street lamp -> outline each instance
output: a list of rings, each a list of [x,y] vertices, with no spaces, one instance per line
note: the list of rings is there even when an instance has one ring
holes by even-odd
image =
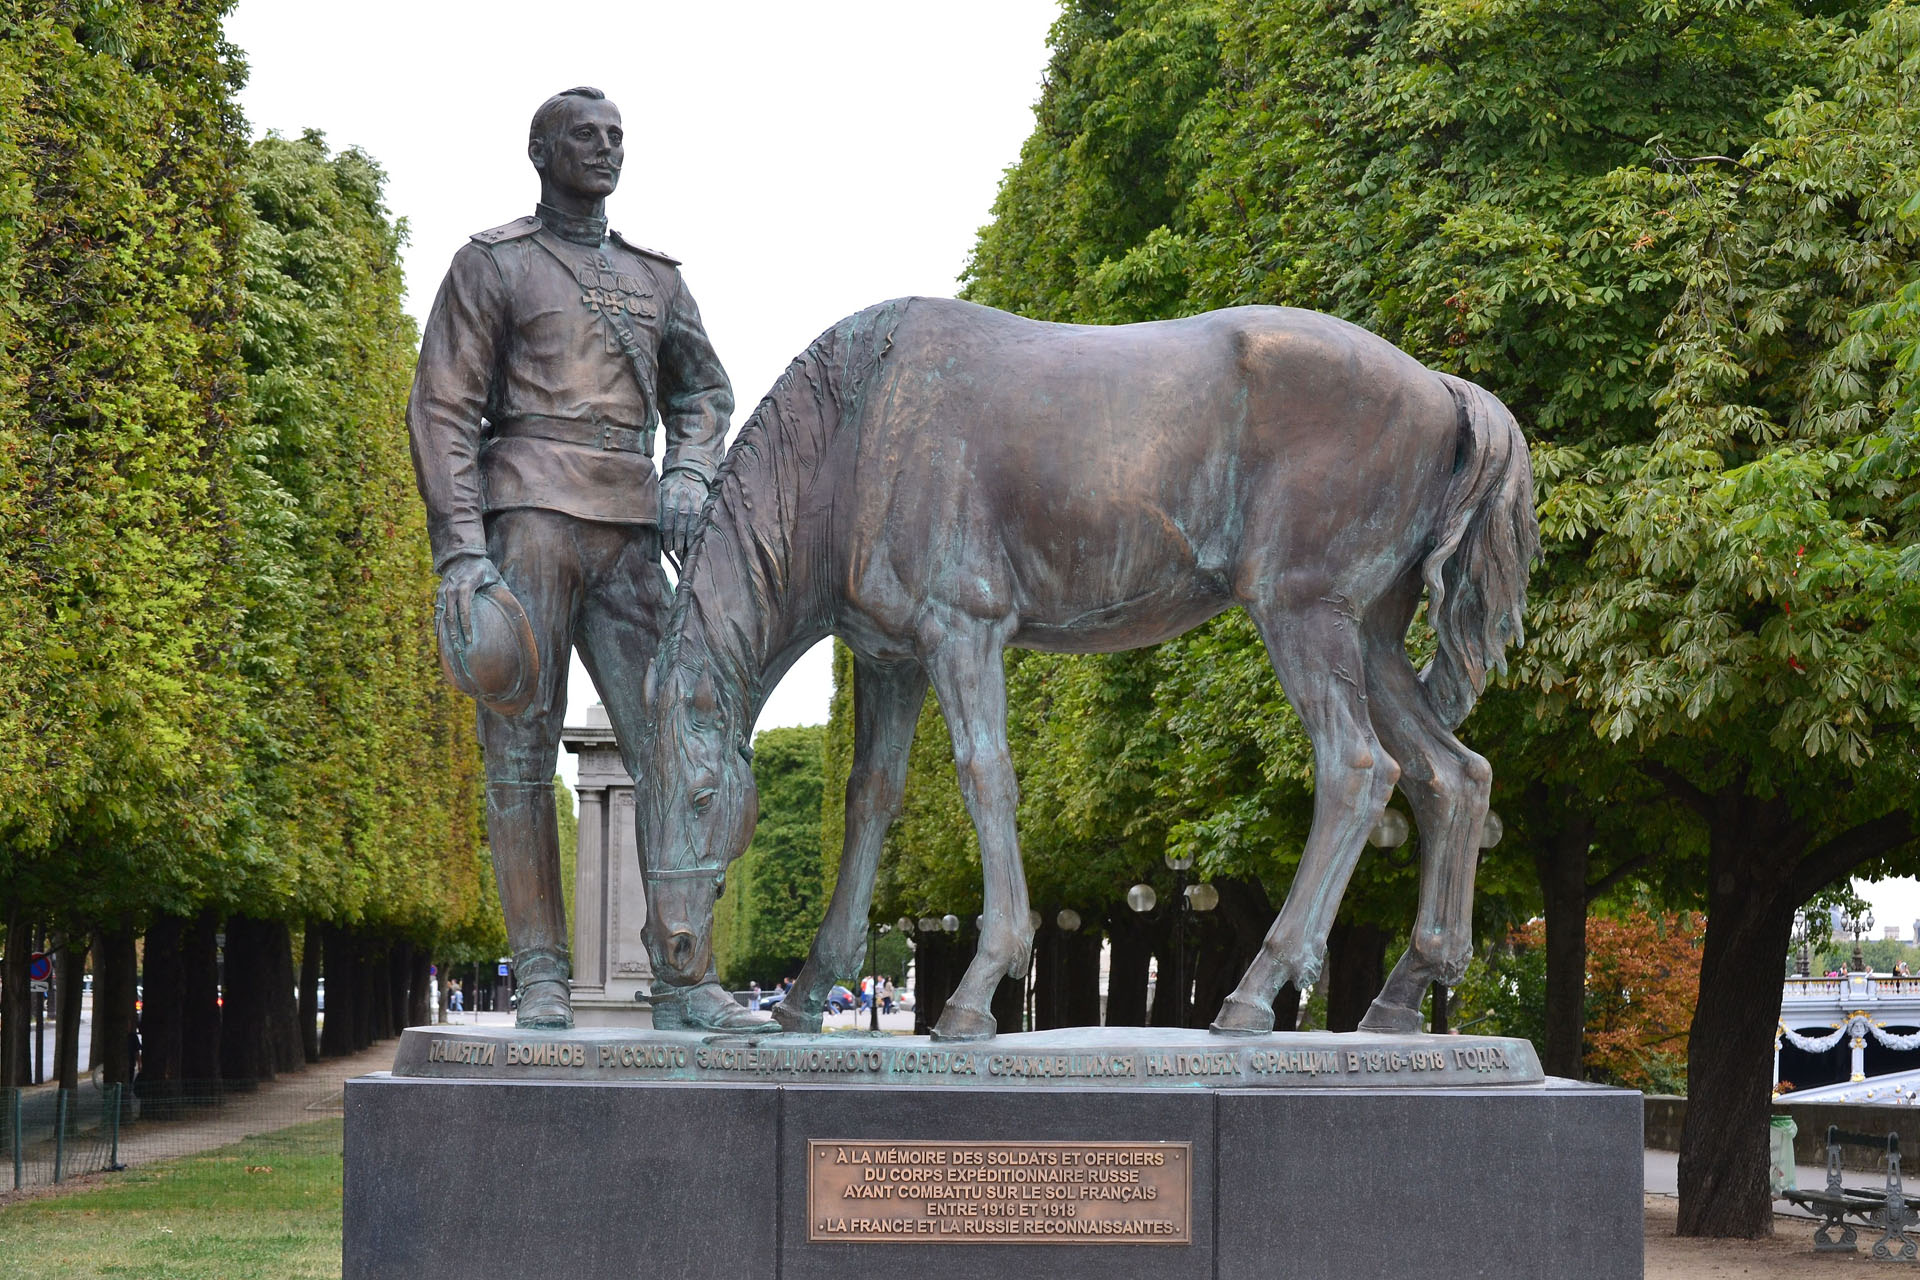
[[[1856,914],[1848,911],[1844,919],[1844,926],[1854,936],[1854,945],[1852,957],[1852,969],[1856,972],[1863,972],[1867,969],[1862,948],[1862,937],[1870,933],[1875,923],[1871,909],[1865,909]]]
[[[1797,975],[1803,978],[1809,977],[1811,963],[1810,950],[1811,924],[1804,907],[1796,909],[1793,919],[1792,932],[1792,942],[1795,949],[1795,963]]]

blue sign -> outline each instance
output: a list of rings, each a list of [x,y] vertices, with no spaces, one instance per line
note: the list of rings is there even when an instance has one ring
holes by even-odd
[[[500,963],[497,968],[498,975],[504,977],[509,975],[509,965],[505,963]]]
[[[51,975],[51,964],[49,958],[43,953],[33,953],[29,961],[29,978],[33,981],[47,981]]]

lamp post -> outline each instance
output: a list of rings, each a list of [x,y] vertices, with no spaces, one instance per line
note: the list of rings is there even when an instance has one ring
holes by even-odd
[[[1854,936],[1854,946],[1852,956],[1852,971],[1857,972],[1865,972],[1866,966],[1862,946],[1863,935],[1870,934],[1875,922],[1871,909],[1865,909],[1858,913],[1848,912],[1844,919],[1844,926]]]
[[[1794,914],[1792,929],[1792,942],[1795,949],[1795,965],[1797,976],[1804,978],[1809,977],[1811,968],[1810,945],[1811,928],[1810,921],[1804,908],[1797,908]]]

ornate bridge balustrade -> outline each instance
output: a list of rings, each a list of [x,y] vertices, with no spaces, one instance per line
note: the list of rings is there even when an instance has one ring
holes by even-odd
[[[1920,1067],[1920,978],[1859,972],[1830,977],[1788,977],[1784,983],[1781,1016],[1775,1042],[1775,1092],[1783,1080],[1798,1088],[1850,1081]]]

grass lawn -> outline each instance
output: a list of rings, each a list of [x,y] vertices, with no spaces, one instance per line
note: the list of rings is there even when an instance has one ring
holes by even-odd
[[[76,1280],[120,1276],[151,1280],[304,1280],[341,1275],[342,1173],[342,1120],[332,1119],[293,1127],[192,1156],[143,1167],[112,1177],[108,1185],[59,1197],[26,1201],[0,1210],[0,1273],[8,1280]]]

